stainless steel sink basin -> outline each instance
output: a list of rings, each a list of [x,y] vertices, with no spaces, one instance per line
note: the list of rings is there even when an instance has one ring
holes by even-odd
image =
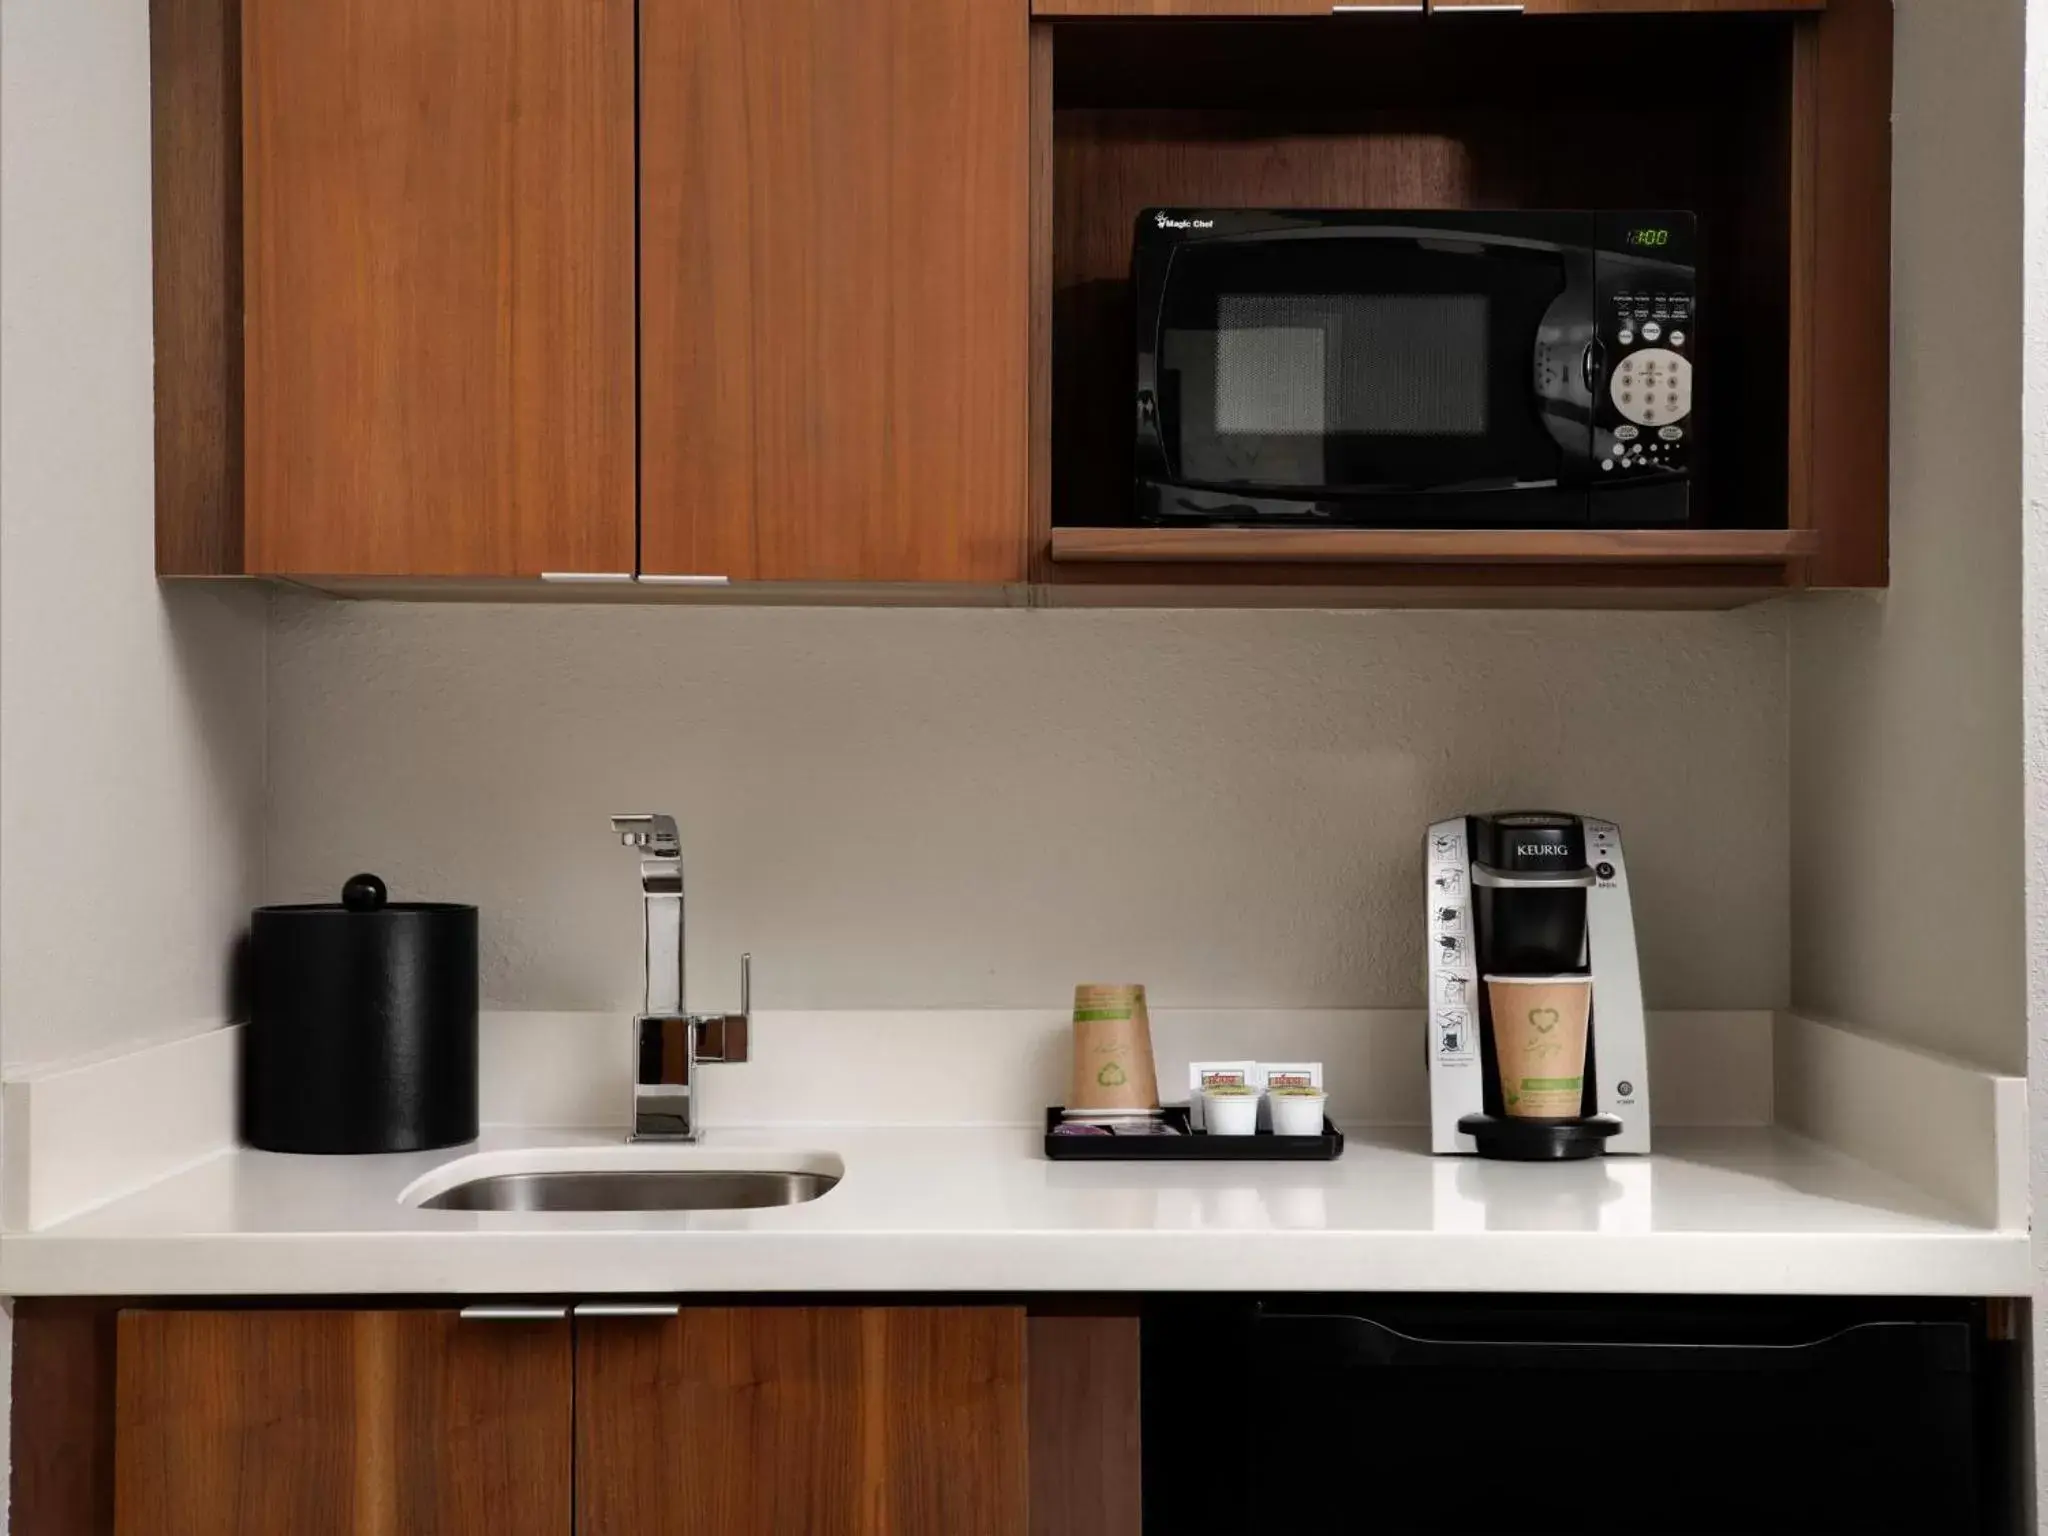
[[[837,1185],[837,1176],[812,1172],[772,1172],[748,1170],[635,1170],[531,1171],[482,1177],[449,1188],[421,1202],[426,1209],[507,1212],[617,1212],[742,1210],[802,1204],[817,1199]]]

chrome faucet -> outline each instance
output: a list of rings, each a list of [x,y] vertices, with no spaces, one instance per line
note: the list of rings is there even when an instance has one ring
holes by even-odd
[[[701,1131],[695,1090],[699,1064],[746,1062],[751,1006],[751,955],[741,955],[741,1005],[738,1013],[692,1014],[686,1008],[684,881],[679,830],[673,817],[661,813],[612,816],[612,827],[624,846],[639,851],[644,913],[644,1001],[634,1025],[633,1112],[630,1140],[695,1140]]]

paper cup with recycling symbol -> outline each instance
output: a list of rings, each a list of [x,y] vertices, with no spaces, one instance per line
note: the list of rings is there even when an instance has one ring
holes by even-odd
[[[1486,978],[1504,1113],[1511,1118],[1566,1119],[1581,1116],[1588,1029],[1593,983],[1591,975],[1527,976],[1490,975]]]
[[[1159,1103],[1145,991],[1142,985],[1085,985],[1076,987],[1073,1016],[1073,1062],[1066,1109],[1096,1111],[1155,1111]]]

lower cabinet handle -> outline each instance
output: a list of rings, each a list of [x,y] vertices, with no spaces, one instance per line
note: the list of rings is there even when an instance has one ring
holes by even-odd
[[[559,1321],[569,1317],[569,1309],[565,1306],[526,1305],[479,1305],[461,1308],[459,1315],[463,1321],[508,1322],[528,1322]]]
[[[573,1309],[576,1318],[659,1319],[677,1317],[680,1311],[680,1303],[580,1303]]]

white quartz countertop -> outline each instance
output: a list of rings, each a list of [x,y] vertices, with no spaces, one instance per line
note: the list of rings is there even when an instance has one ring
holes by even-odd
[[[0,1294],[27,1295],[549,1294],[767,1292],[1453,1291],[2022,1295],[2031,1283],[2026,1233],[1975,1226],[1931,1196],[1816,1143],[1773,1129],[1664,1131],[1655,1156],[1559,1165],[1512,1165],[1428,1156],[1421,1129],[1352,1128],[1346,1155],[1331,1164],[1076,1163],[1045,1160],[1040,1133],[1027,1128],[716,1130],[697,1149],[626,1148],[609,1132],[491,1130],[472,1148],[368,1158],[312,1158],[227,1150],[136,1192],[38,1231],[0,1233]],[[476,1158],[477,1173],[562,1161],[674,1166],[796,1166],[821,1153],[844,1162],[840,1185],[810,1205],[739,1212],[526,1215],[423,1210],[400,1200],[415,1181],[452,1182],[456,1159]]]

